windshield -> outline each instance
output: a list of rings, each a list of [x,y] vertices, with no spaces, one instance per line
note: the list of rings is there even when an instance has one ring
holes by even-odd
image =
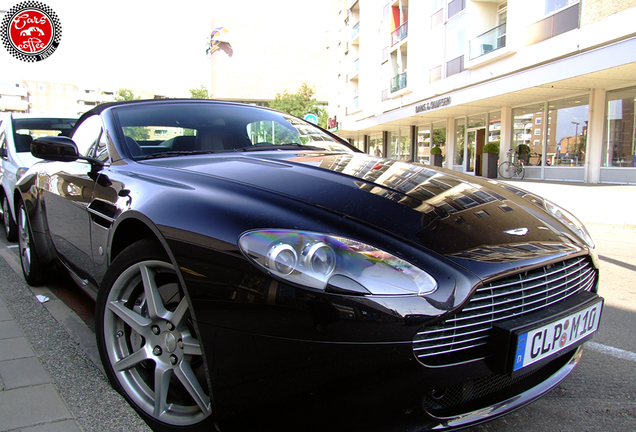
[[[351,147],[310,123],[288,115],[256,107],[216,103],[192,103],[172,103],[122,106],[114,110],[126,144],[136,159],[175,156],[186,154],[272,150],[316,150],[326,152],[350,152],[355,151]]]

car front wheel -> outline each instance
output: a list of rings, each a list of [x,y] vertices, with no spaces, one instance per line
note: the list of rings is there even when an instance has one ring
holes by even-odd
[[[180,430],[214,430],[210,395],[203,359],[201,343],[191,317],[189,307],[173,265],[169,261],[160,244],[154,241],[141,240],[127,248],[113,261],[101,285],[96,306],[96,333],[102,363],[111,383],[137,410],[153,429],[163,431]]]
[[[19,253],[22,270],[26,281],[29,285],[38,285],[42,283],[44,271],[39,261],[29,219],[25,207],[24,202],[20,202],[17,213],[17,225],[19,248]]]
[[[4,224],[5,233],[7,240],[13,242],[18,239],[17,226],[12,214],[9,204],[8,199],[5,194],[2,198],[2,208]]]

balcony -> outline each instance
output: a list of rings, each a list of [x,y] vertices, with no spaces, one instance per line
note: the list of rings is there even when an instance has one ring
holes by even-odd
[[[408,22],[404,22],[403,24],[394,31],[392,32],[391,37],[391,46],[393,46],[397,44],[408,36]]]
[[[469,42],[469,59],[473,60],[481,56],[506,46],[506,23],[504,23],[482,34]]]
[[[357,80],[359,76],[359,58],[352,63],[352,65],[349,74],[348,73],[349,80]]]
[[[360,30],[360,22],[359,22],[352,28],[352,32],[351,39],[354,40],[358,37]]]
[[[392,93],[402,89],[406,87],[407,85],[407,73],[405,72],[400,74],[399,74],[391,79],[390,86],[390,92]]]
[[[18,111],[27,112],[29,109],[29,102],[25,99],[24,99],[19,96],[11,96],[3,95],[0,99],[0,111]]]

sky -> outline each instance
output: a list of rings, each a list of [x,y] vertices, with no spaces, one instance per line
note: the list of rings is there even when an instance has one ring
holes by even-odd
[[[190,88],[198,88],[202,85],[209,87],[211,72],[211,62],[205,52],[214,16],[215,6],[222,0],[195,1],[183,0],[179,2],[159,0],[112,0],[103,2],[59,0],[43,0],[56,14],[62,26],[62,37],[58,48],[50,57],[38,62],[26,62],[13,58],[0,42],[0,84],[26,80],[35,80],[73,84],[85,88],[148,90],[171,96],[188,97]],[[22,0],[0,0],[0,10],[8,10]],[[243,7],[247,3],[260,0],[243,0]]]

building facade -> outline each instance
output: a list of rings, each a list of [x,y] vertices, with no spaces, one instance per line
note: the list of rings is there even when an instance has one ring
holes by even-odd
[[[431,147],[440,146],[447,168],[481,176],[482,147],[489,142],[499,143],[499,162],[510,158],[509,150],[523,150],[526,179],[603,183],[636,183],[636,26],[636,0],[386,0],[341,0],[336,11],[340,31],[333,46],[339,57],[330,109],[337,122],[332,122],[334,131],[368,153],[429,164]]]
[[[102,103],[115,101],[116,90],[110,89],[104,89],[97,87],[88,87],[67,83],[25,80],[21,81],[0,83],[0,112],[14,112],[58,116],[79,116],[85,112]],[[169,97],[151,91],[141,90],[134,90],[134,95],[143,99],[157,99]]]

